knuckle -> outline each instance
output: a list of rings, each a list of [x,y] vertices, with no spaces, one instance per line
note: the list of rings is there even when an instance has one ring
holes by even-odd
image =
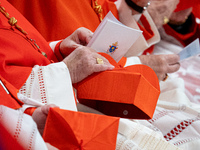
[[[81,46],[77,48],[78,53],[81,55],[86,55],[87,53],[87,49],[83,46]]]

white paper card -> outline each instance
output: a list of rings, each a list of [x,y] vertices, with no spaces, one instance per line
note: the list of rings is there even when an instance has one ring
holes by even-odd
[[[200,52],[199,39],[197,39],[195,40],[187,46],[180,52],[178,54],[180,57],[180,61],[190,57],[193,56],[198,55],[196,54],[200,54]]]
[[[128,50],[134,43],[139,37],[142,33],[142,31],[131,28],[124,25],[116,19],[112,13],[110,12],[109,12],[97,28],[93,35],[92,39],[90,41],[87,46],[91,47],[92,48],[98,52],[103,52],[108,54],[115,59],[116,62],[118,62],[125,54]]]

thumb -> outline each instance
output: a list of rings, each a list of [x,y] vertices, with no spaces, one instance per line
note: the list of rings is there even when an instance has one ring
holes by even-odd
[[[45,105],[41,107],[41,111],[45,114],[48,115],[49,109],[54,107],[55,109],[55,107],[58,108],[60,108],[54,104],[48,104],[50,105]]]

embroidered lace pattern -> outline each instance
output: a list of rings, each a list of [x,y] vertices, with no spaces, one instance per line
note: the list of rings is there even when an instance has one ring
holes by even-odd
[[[34,128],[31,135],[28,147],[28,150],[31,150],[33,146],[33,141],[35,136],[36,130],[35,126]]]
[[[47,104],[47,100],[45,87],[44,80],[43,71],[41,67],[38,71],[38,75],[39,85],[41,97],[42,104],[43,103]]]
[[[148,122],[152,124],[154,122],[158,119],[170,113],[173,113],[173,111],[163,111],[161,112],[153,117],[153,118],[148,120]]]
[[[182,130],[184,130],[194,122],[200,119],[188,119],[190,120],[185,120],[180,123],[175,127],[168,133],[163,137],[168,141],[170,141],[171,140],[182,132],[184,131]]]
[[[195,140],[200,139],[200,138],[188,138],[190,139],[181,140],[174,143],[173,142],[174,145],[178,146],[185,143]]]
[[[35,76],[34,72],[32,71],[30,75],[30,79],[29,90],[28,91],[30,92],[27,93],[27,97],[29,97],[30,99],[31,95],[31,91],[33,83]]]
[[[18,118],[17,124],[16,125],[16,129],[14,134],[14,138],[17,140],[21,132],[22,123],[23,119],[23,112],[20,111]]]
[[[19,91],[19,93],[23,94],[24,96],[26,93],[26,82],[21,88]]]
[[[19,91],[19,93],[20,93],[28,97],[29,99],[31,96],[31,91],[34,79],[34,75],[35,77],[33,70],[30,75],[30,84],[28,84],[29,86],[27,91],[27,87],[26,84],[27,86],[26,82],[21,88]]]

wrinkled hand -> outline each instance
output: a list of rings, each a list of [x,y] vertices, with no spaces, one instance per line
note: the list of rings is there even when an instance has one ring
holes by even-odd
[[[153,20],[158,29],[164,24],[164,19],[165,17],[169,19],[171,15],[176,8],[176,7],[179,2],[179,0],[151,0],[151,5],[147,8],[149,9],[147,9]]]
[[[73,51],[80,46],[86,46],[89,42],[92,37],[93,33],[89,30],[83,27],[82,27],[76,30],[69,36],[62,41],[60,45],[60,51],[64,59],[67,56]]]
[[[63,61],[67,66],[68,67],[72,82],[72,83],[76,83],[82,80],[88,76],[95,72],[105,71],[106,70],[110,70],[114,69],[114,66],[111,65],[107,59],[106,59],[91,48],[83,46],[79,47],[70,54],[70,55],[66,57]],[[101,58],[104,62],[104,64],[97,64],[97,58]]]
[[[48,104],[50,105],[46,105],[39,107],[33,112],[32,117],[33,119],[36,123],[39,131],[42,136],[43,132],[45,125],[47,116],[50,108],[53,107],[57,107],[57,106],[53,104]]]
[[[167,73],[172,73],[178,71],[178,70],[180,67],[180,63],[178,62],[180,59],[178,55],[176,54],[171,54],[167,55],[143,55],[139,56],[140,60],[141,60],[142,64],[146,65],[152,68],[155,72],[159,80],[163,80],[166,76]]]
[[[170,22],[171,24],[175,24],[180,25],[184,23],[191,13],[192,12],[192,8],[187,8],[189,9],[181,10],[183,11],[173,12],[170,18]]]

